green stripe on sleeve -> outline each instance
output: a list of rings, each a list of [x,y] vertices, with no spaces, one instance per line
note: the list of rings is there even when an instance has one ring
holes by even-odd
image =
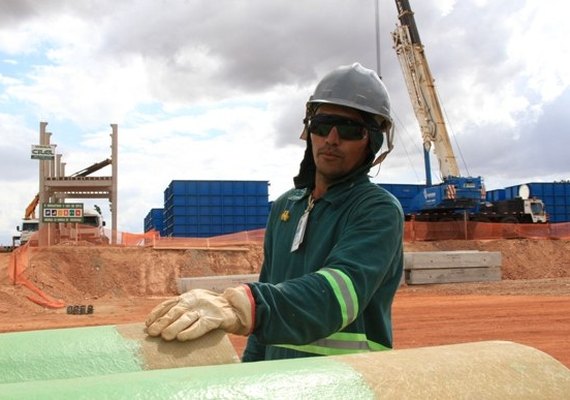
[[[341,329],[345,327],[353,321],[358,316],[358,301],[355,289],[349,277],[343,272],[336,269],[324,268],[316,272],[323,276],[331,286],[339,304],[342,320],[342,324]]]

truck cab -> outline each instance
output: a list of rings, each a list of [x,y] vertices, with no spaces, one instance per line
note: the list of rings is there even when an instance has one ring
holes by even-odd
[[[35,218],[31,219],[23,219],[21,227],[19,226],[15,227],[20,234],[19,241],[20,245],[23,245],[30,241],[35,232],[39,231],[39,220]]]
[[[78,240],[101,244],[109,244],[109,238],[105,235],[104,228],[106,224],[100,213],[95,210],[85,209],[83,215],[83,223],[58,223],[59,237],[61,241],[74,240]]]
[[[524,207],[524,214],[530,216],[532,223],[546,223],[548,220],[548,218],[543,201],[535,198],[529,199],[523,199]]]

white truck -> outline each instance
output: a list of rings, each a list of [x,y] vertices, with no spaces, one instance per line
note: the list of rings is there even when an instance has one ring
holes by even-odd
[[[98,211],[89,209],[84,209],[83,224],[75,223],[58,223],[58,229],[59,241],[85,241],[100,244],[108,244],[109,240],[104,231],[105,222]]]
[[[68,241],[86,241],[99,244],[108,244],[109,240],[104,231],[105,222],[102,216],[98,211],[90,209],[85,209],[83,214],[83,223],[55,223],[56,227],[55,232],[57,238],[57,242]],[[36,218],[23,219],[21,227],[17,225],[17,230],[20,234],[19,240],[19,244],[23,245],[28,242],[37,244],[37,239],[34,235],[39,229],[39,220]]]
[[[20,234],[19,239],[19,245],[23,245],[27,243],[31,238],[34,233],[38,231],[39,227],[39,222],[37,218],[30,219],[23,219],[21,227],[19,226],[15,227]]]

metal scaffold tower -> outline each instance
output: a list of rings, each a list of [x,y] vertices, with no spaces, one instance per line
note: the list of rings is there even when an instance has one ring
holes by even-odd
[[[80,171],[70,175],[65,174],[65,163],[61,161],[62,154],[55,154],[54,159],[39,159],[39,202],[40,206],[47,203],[63,203],[67,198],[78,199],[108,199],[111,213],[111,244],[117,244],[117,217],[118,149],[118,124],[111,124],[111,157],[101,162],[96,163]],[[52,245],[55,235],[51,234],[52,226],[48,224],[47,229],[43,229],[40,214],[39,245]],[[55,146],[51,144],[51,133],[46,131],[47,122],[40,122],[40,146]],[[88,176],[92,173],[108,165],[111,165],[111,176]]]

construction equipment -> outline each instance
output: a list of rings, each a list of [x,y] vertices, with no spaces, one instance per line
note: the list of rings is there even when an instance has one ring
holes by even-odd
[[[92,165],[69,176],[72,177],[84,177],[89,175],[94,172],[95,172],[112,163],[111,159],[108,158],[100,162],[96,163]]]
[[[433,79],[410,5],[408,0],[395,0],[398,13],[399,23],[392,34],[394,45],[403,73],[408,91],[416,117],[419,123],[424,147],[424,159],[426,174],[426,186],[412,201],[411,212],[407,215],[408,219],[435,221],[463,219],[489,222],[534,223],[547,221],[543,203],[540,199],[520,197],[511,201],[503,201],[487,202],[485,198],[485,190],[482,177],[465,177],[461,176],[456,158],[454,153]],[[432,147],[438,162],[442,183],[432,185],[430,159],[430,151]]]
[[[55,233],[58,242],[67,241],[86,241],[99,244],[109,244],[109,238],[105,235],[104,228],[106,224],[97,206],[94,207],[97,209],[85,209],[83,212],[83,223],[55,223],[56,226]],[[22,227],[18,226],[17,229],[20,233],[19,237],[13,237],[13,246],[24,245],[29,242],[36,245],[37,239],[33,236],[39,229],[39,218],[29,218],[22,221]]]
[[[40,195],[38,193],[26,208],[24,218],[26,220],[31,219],[35,219],[36,217],[35,210],[39,202]]]
[[[39,220],[36,218],[30,218],[22,220],[22,225],[16,227],[17,231],[21,234],[18,236],[13,236],[13,245],[23,245],[27,243],[31,238],[34,233],[38,231],[39,227]]]
[[[20,234],[12,237],[13,246],[22,245],[28,242],[31,237],[34,233],[38,231],[39,226],[39,222],[36,216],[36,208],[39,202],[40,197],[38,193],[28,205],[25,210],[25,214],[22,223],[21,227],[19,226],[15,227]]]
[[[85,241],[97,244],[109,244],[109,238],[105,235],[104,228],[106,224],[100,212],[99,206],[94,205],[94,209],[85,209],[83,213],[83,223],[57,223],[56,234],[58,238],[58,242],[73,241]]]
[[[105,224],[102,217],[101,211],[97,205],[94,210],[85,210],[83,218],[84,222],[79,228],[76,224],[58,224],[58,235],[61,240],[68,240],[72,239],[79,240],[85,240],[98,243],[108,243],[109,239],[105,235],[103,231]],[[13,246],[22,245],[26,244],[30,239],[39,229],[39,220],[36,216],[36,209],[39,203],[40,197],[39,192],[28,205],[25,210],[25,214],[21,226],[17,226],[16,229],[20,234],[13,237]],[[69,177],[85,177],[99,170],[112,163],[111,159],[107,158],[73,174]]]

